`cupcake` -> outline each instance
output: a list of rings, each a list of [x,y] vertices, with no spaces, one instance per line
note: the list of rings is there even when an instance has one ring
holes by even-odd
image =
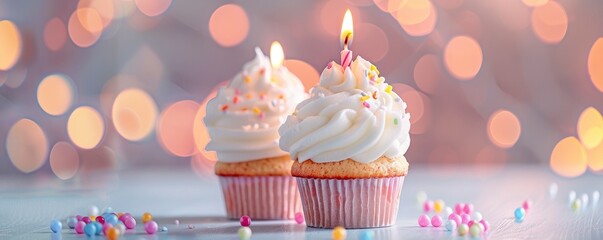
[[[368,228],[390,226],[396,221],[401,190],[409,165],[404,156],[410,144],[410,116],[406,111],[406,104],[379,75],[377,67],[359,56],[346,68],[332,61],[321,74],[319,85],[312,88],[310,97],[299,104],[294,112],[279,129],[281,150],[288,151],[294,161],[291,172],[297,179],[307,226],[329,228],[340,226],[347,228]]]
[[[215,166],[215,173],[219,178],[221,184],[228,217],[235,220],[246,214],[254,219],[292,219],[296,213],[302,210],[295,179],[290,174],[292,162],[288,153],[281,150],[278,144],[279,138],[278,129],[297,104],[308,97],[300,80],[277,61],[276,66],[272,66],[269,58],[264,55],[259,48],[255,48],[256,58],[243,66],[242,72],[236,75],[228,85],[219,89],[216,97],[210,100],[207,105],[207,113],[204,121],[211,139],[205,149],[216,152],[218,160]]]

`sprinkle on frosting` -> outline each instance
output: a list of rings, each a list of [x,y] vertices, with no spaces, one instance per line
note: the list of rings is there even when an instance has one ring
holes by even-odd
[[[364,96],[360,97],[360,101],[363,102],[368,101],[366,100],[370,99],[370,96],[366,95],[362,95]]]
[[[370,108],[370,104],[367,102],[363,102],[362,105],[367,108]]]
[[[393,89],[394,88],[390,85],[389,85],[385,88],[385,92],[389,94],[391,94]]]

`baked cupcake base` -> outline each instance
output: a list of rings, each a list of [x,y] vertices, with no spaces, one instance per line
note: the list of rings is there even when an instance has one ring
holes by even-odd
[[[294,178],[290,176],[290,167],[292,162],[288,156],[277,157],[238,163],[226,163],[220,162],[216,164],[215,171],[218,176],[222,188],[228,217],[232,219],[238,219],[244,215],[248,215],[251,219],[264,220],[292,219],[296,213],[301,211],[301,202],[296,182]]]
[[[408,171],[408,163],[404,157],[394,158],[382,157],[370,163],[361,163],[350,160],[326,163],[317,163],[310,161],[302,163],[294,162],[292,169],[292,174],[297,177],[297,182],[300,193],[307,227],[332,228],[339,226],[347,228],[369,228],[384,227],[394,225],[397,218],[400,196],[405,176]],[[328,176],[319,178],[314,176]]]

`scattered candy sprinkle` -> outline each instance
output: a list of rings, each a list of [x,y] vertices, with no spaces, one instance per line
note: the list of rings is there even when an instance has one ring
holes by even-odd
[[[475,224],[475,221],[474,220],[470,220],[467,224],[471,229],[471,226]]]
[[[61,221],[57,220],[52,220],[50,224],[50,228],[52,232],[56,233],[61,231],[62,227],[62,225]]]
[[[105,218],[102,216],[97,216],[95,220],[100,223],[103,224],[105,223]]]
[[[470,233],[471,237],[475,238],[479,236],[481,233],[481,229],[479,225],[480,224],[473,224],[473,226],[471,226],[469,232],[470,230]]]
[[[332,61],[327,64],[327,69],[331,69],[333,65],[333,62]]]
[[[484,228],[484,232],[488,231],[488,230],[490,227],[489,222],[487,220],[483,219],[480,222],[481,224]]]
[[[250,83],[251,79],[249,76],[244,76],[244,79],[245,83]]]
[[[225,112],[226,110],[227,112],[228,106],[229,105],[223,105],[221,108],[221,110]]]
[[[251,93],[247,93],[246,96],[247,99],[251,99],[253,97]]]
[[[77,224],[78,221],[76,217],[68,217],[66,220],[67,225],[70,229],[74,229],[76,224]]]
[[[430,220],[428,215],[422,214],[424,215],[419,216],[418,221],[419,226],[423,227],[427,227],[430,223]]]
[[[576,198],[576,192],[572,190],[573,191],[570,191],[568,196],[569,198],[569,202],[571,205]]]
[[[360,101],[363,102],[368,101],[366,100],[370,99],[370,96],[366,95],[364,95],[360,97]]]
[[[466,214],[470,214],[472,213],[474,208],[473,205],[473,204],[468,203],[467,205],[466,203],[463,209]]]
[[[458,226],[462,223],[462,219],[461,216],[455,213],[451,213],[448,218],[450,220],[455,221],[456,225]]]
[[[434,204],[433,209],[435,213],[441,213],[445,206],[445,202],[443,200],[437,199],[439,200],[434,201]],[[397,121],[395,123],[397,126]]]
[[[344,240],[346,237],[347,233],[345,228],[340,226],[338,226],[333,229],[332,236],[334,240]]]
[[[302,212],[299,212],[295,213],[295,214],[294,218],[297,224],[301,224],[304,223],[304,216]]]
[[[459,216],[461,217],[461,221],[463,224],[467,224],[471,219],[470,215],[465,213],[463,213]]]
[[[105,218],[105,222],[108,223],[113,224],[111,225],[116,225],[119,221],[117,216],[113,214],[108,214]]]
[[[374,91],[372,95],[373,99],[377,99],[377,91]]]
[[[89,207],[88,211],[88,215],[93,216],[97,216],[99,214],[99,210],[97,206],[92,205],[92,206]]]
[[[175,220],[174,221],[175,225],[179,225],[180,223],[181,222],[177,219]]]
[[[377,69],[375,65],[371,65],[370,69],[371,71],[375,71],[378,76],[380,73],[378,69]]]
[[[88,217],[82,217],[82,219],[81,220],[87,224],[91,222],[91,219]]]
[[[370,104],[367,102],[363,102],[362,105],[367,108],[370,108]]]
[[[147,234],[151,234],[151,235],[156,233],[158,229],[158,226],[156,222],[151,220],[144,224],[144,228],[147,233]]]
[[[431,225],[434,227],[439,227],[441,226],[443,222],[442,218],[438,215],[434,215],[431,219]]]
[[[146,223],[152,220],[153,219],[151,213],[147,212],[145,212],[144,214],[143,212],[142,218],[142,222],[145,223]]]
[[[247,240],[251,238],[252,232],[250,228],[248,227],[242,227],[238,229],[238,234],[240,239],[243,240]]]
[[[95,231],[96,229],[95,234],[97,235],[101,235],[103,232],[103,228],[102,224],[101,224],[98,222],[92,222],[91,225],[92,223],[95,227]]]
[[[83,234],[84,233],[84,229],[86,225],[87,224],[83,221],[78,221],[75,226],[75,232],[79,234]]]
[[[109,223],[105,223],[104,225],[103,223],[102,230],[103,234],[106,235],[107,235],[109,229],[113,228],[113,225]]]
[[[375,232],[372,230],[364,230],[366,231],[362,231],[360,235],[360,240],[373,240],[375,236]]]
[[[261,112],[259,108],[255,107],[253,107],[252,111],[256,114],[260,114]]]
[[[391,93],[393,89],[392,85],[388,85],[385,89],[384,91],[387,93]]]
[[[465,211],[464,210],[465,205],[462,203],[457,203],[455,206],[455,213],[460,215],[461,214]]]
[[[517,208],[514,212],[514,215],[517,222],[519,222],[523,221],[523,220],[525,216],[525,210],[521,207]]]
[[[448,215],[448,216],[453,213],[453,212],[452,208],[447,206],[445,209],[445,216]]]
[[[571,205],[573,211],[577,213],[581,208],[581,200],[579,199],[574,199],[574,200]]]
[[[116,240],[118,239],[120,234],[124,234],[119,230],[115,228],[110,228],[109,230],[108,228],[106,235],[108,239],[112,240]]]
[[[243,215],[240,219],[240,225],[244,227],[249,227],[251,224],[251,218],[249,216],[245,215]]]
[[[165,226],[162,226],[160,229],[161,232],[167,232],[168,230],[169,229]]]
[[[239,102],[239,97],[238,96],[234,96],[233,99],[233,103],[236,104]]]
[[[196,227],[194,225],[190,225],[189,223],[188,228],[189,229],[193,229]]]
[[[522,203],[522,207],[527,213],[531,207],[532,203],[531,200],[524,200],[524,202]]]
[[[125,235],[126,229],[126,228],[124,224],[123,223],[119,223],[117,224],[113,227],[119,231],[118,233],[123,235],[124,233]]]
[[[261,69],[260,67],[259,74],[261,75],[265,74],[266,69],[262,67]]]
[[[428,212],[432,210],[434,205],[434,202],[430,200],[423,202],[423,210],[424,212]]]
[[[461,224],[458,228],[458,232],[459,236],[465,236],[469,230],[469,228],[467,224]]]
[[[476,211],[472,214],[472,219],[476,221],[477,222],[481,221],[483,218],[482,214],[480,212]]]
[[[94,236],[96,233],[96,228],[94,224],[90,223],[88,224],[86,224],[84,228],[84,233],[89,237]]]
[[[398,118],[394,118],[394,124],[397,125],[398,125]]]
[[[124,218],[123,222],[126,228],[129,229],[134,229],[136,226],[136,221],[133,217],[129,216],[125,218]]]
[[[450,220],[450,219],[446,221],[445,226],[446,230],[449,231],[454,231],[456,229],[457,225],[457,224],[454,220]]]

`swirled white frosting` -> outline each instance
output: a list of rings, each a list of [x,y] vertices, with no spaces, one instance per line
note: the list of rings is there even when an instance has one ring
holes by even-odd
[[[211,140],[205,148],[210,151],[217,151],[218,161],[229,162],[241,162],[286,155],[279,147],[278,143],[279,139],[278,129],[288,115],[294,111],[296,105],[307,97],[301,81],[284,66],[272,69],[269,58],[264,55],[259,48],[255,48],[256,58],[244,65],[243,71],[235,76],[228,85],[219,89],[216,97],[210,100],[207,105],[204,121],[209,133]]]
[[[402,155],[407,151],[410,143],[410,116],[406,111],[406,104],[379,75],[378,71],[374,65],[358,56],[349,68],[344,69],[338,64],[331,62],[321,75],[319,84],[311,90],[311,97],[300,103],[294,112],[278,130],[281,136],[280,145],[281,149],[289,152],[292,158],[302,162],[309,160],[320,163],[340,161],[350,159],[360,162],[367,163],[375,160],[382,156],[395,157]]]

